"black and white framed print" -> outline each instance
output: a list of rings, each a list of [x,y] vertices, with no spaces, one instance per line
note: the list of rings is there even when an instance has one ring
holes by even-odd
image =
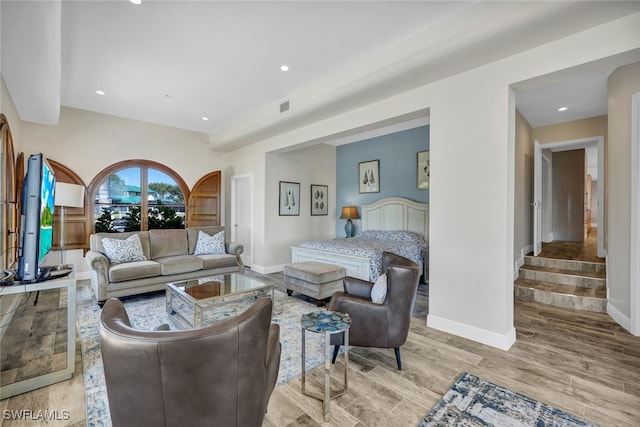
[[[380,192],[379,160],[372,160],[359,163],[359,193],[375,193]]]
[[[429,189],[430,167],[430,152],[428,151],[417,152],[417,189]]]
[[[300,214],[300,183],[280,181],[279,186],[280,186],[279,197],[279,216],[295,216]]]
[[[322,215],[328,215],[328,186],[324,185],[315,185],[311,184],[311,216]]]

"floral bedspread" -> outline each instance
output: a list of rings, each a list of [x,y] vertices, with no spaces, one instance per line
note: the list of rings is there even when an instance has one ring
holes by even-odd
[[[376,281],[382,269],[382,251],[388,251],[412,260],[423,268],[423,261],[428,254],[428,245],[423,236],[417,233],[405,231],[391,231],[367,230],[352,238],[344,238],[321,241],[311,241],[303,243],[297,246],[304,248],[369,258],[370,281]]]

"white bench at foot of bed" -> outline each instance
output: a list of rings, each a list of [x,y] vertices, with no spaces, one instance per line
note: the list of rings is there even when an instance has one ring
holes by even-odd
[[[316,250],[297,247],[291,247],[292,253],[292,263],[308,261],[315,261],[343,267],[346,271],[346,275],[369,281],[370,279],[370,270],[369,268],[370,262],[369,258],[335,253],[330,253]]]

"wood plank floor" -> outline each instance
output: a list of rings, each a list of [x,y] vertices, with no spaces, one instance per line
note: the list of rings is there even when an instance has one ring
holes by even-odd
[[[296,379],[276,388],[271,398],[264,426],[415,426],[439,399],[462,372],[466,371],[492,382],[567,411],[603,426],[640,426],[640,338],[631,336],[605,314],[581,312],[515,300],[515,323],[518,340],[509,351],[502,351],[426,327],[426,316],[428,309],[428,288],[421,284],[408,340],[402,350],[404,371],[397,371],[393,350],[355,348],[350,352],[349,369],[349,393],[332,401],[330,423],[322,420],[321,403],[300,393],[300,380]],[[78,351],[76,373],[71,380],[18,396],[0,401],[0,411],[11,410],[70,410],[70,421],[49,422],[54,425],[85,425],[84,391],[82,383],[82,367]],[[321,368],[317,368],[307,377],[311,386],[321,387],[322,375]],[[37,422],[29,423],[5,420],[3,415],[0,419],[1,426],[41,425]],[[342,366],[340,357],[334,369],[335,384],[339,383]]]

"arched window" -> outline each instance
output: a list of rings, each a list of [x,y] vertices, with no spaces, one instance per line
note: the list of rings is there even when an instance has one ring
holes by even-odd
[[[186,205],[189,195],[188,187],[179,175],[169,168],[159,163],[147,160],[127,160],[110,166],[97,175],[89,187],[89,196],[93,202],[93,222],[95,232],[113,232],[136,231],[163,228],[185,228]]]

